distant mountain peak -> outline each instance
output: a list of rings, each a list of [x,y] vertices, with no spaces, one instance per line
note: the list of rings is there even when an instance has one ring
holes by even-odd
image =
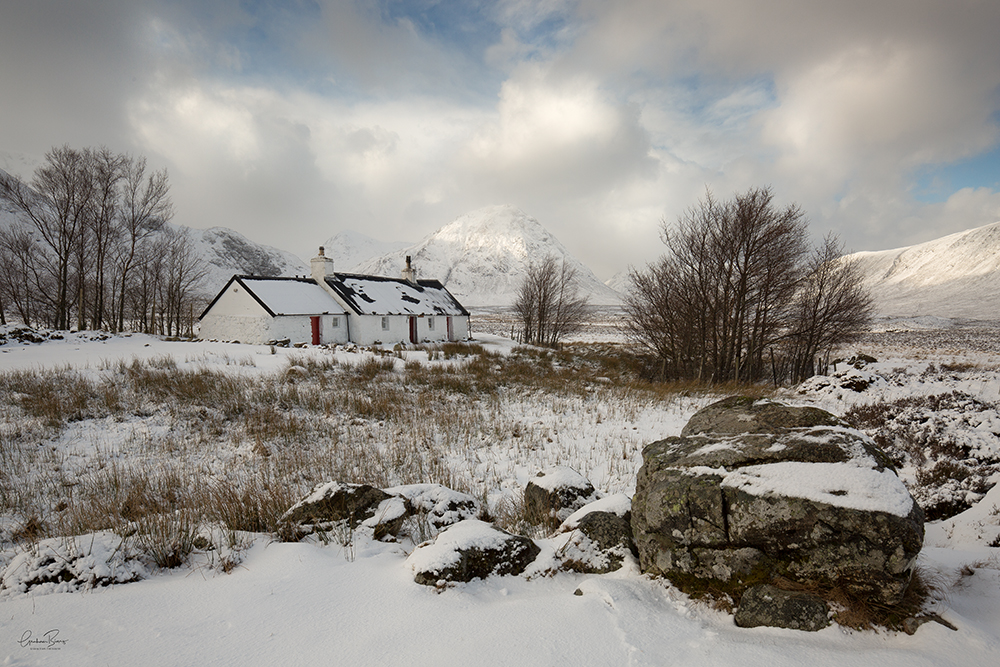
[[[359,272],[391,276],[397,276],[405,264],[405,256],[411,256],[419,278],[439,279],[464,305],[483,306],[508,306],[514,301],[526,271],[531,262],[553,256],[566,262],[576,270],[581,292],[588,295],[593,303],[603,305],[619,303],[618,294],[600,282],[587,267],[574,258],[564,246],[535,219],[513,205],[505,204],[481,208],[459,216],[416,244],[365,262],[358,268]]]

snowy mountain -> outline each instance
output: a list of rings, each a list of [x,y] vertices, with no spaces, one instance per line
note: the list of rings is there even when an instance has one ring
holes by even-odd
[[[605,285],[614,290],[620,294],[624,294],[633,288],[630,273],[631,269],[627,269],[618,272],[605,282]]]
[[[573,257],[560,242],[536,220],[514,206],[502,205],[479,209],[461,216],[414,245],[362,263],[358,268],[358,272],[397,277],[405,265],[405,256],[411,256],[419,278],[439,279],[465,306],[508,306],[514,301],[521,281],[529,264],[551,255],[575,268],[581,293],[587,295],[593,305],[614,305],[620,302],[619,295],[598,280],[588,268]]]
[[[380,241],[355,231],[345,230],[331,237],[324,242],[325,255],[334,261],[334,271],[353,272],[361,265],[367,261],[411,246],[412,242],[407,241],[397,242],[390,242]]]
[[[208,273],[203,283],[203,291],[209,296],[214,296],[234,274],[248,274],[258,276],[284,276],[309,275],[311,270],[305,262],[293,254],[268,246],[254,243],[239,233],[225,227],[215,227],[207,229],[188,229],[197,254],[206,262]]]
[[[882,251],[854,253],[848,257],[856,261],[876,302],[876,311],[879,315],[892,317],[931,316],[949,318],[1000,319],[1000,221],[985,226],[949,235],[939,239],[908,247]]]

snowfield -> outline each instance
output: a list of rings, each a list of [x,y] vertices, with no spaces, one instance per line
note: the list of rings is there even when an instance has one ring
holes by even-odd
[[[935,587],[929,609],[959,630],[930,621],[913,633],[848,630],[836,625],[815,633],[769,628],[736,628],[732,616],[692,600],[663,581],[641,575],[633,560],[611,575],[585,575],[549,568],[565,536],[536,539],[542,551],[526,575],[497,577],[439,588],[417,585],[407,561],[415,544],[378,542],[362,527],[344,542],[313,539],[288,544],[263,533],[233,533],[231,550],[198,551],[182,566],[164,570],[135,561],[121,539],[108,532],[43,540],[33,547],[14,546],[9,539],[15,518],[4,516],[0,567],[9,565],[0,596],[0,663],[8,665],[462,665],[740,665],[750,667],[881,665],[887,667],[993,666],[1000,654],[1000,547],[1000,486],[994,486],[959,516],[929,524],[918,567]],[[487,408],[519,414],[517,434],[496,434],[505,443],[524,442],[522,446],[472,448],[451,462],[459,474],[483,484],[483,498],[495,507],[543,467],[568,464],[591,480],[611,512],[626,505],[633,492],[643,444],[678,433],[695,410],[720,397],[695,395],[633,406],[613,403],[597,386],[589,396],[548,403],[537,396],[506,397]],[[960,391],[991,406],[1000,400],[1000,354],[995,350],[943,345],[934,348],[872,337],[862,349],[879,361],[813,381],[803,391],[781,390],[775,400],[818,406],[840,415],[862,404]],[[0,371],[76,369],[84,377],[96,377],[119,362],[174,360],[178,368],[209,368],[238,376],[281,376],[332,353],[318,348],[290,349],[208,342],[171,342],[145,335],[118,336],[85,332],[35,344],[8,338],[0,347]],[[60,437],[39,442],[61,466],[82,473],[97,456],[125,457],[133,446],[139,461],[154,455],[136,433],[157,423],[85,418],[67,425]],[[969,437],[982,458],[1000,457],[1000,416],[984,411],[971,423],[958,411],[944,425],[956,439]],[[122,583],[74,590],[55,581],[25,591],[18,585],[71,557],[76,570]],[[876,471],[832,470],[830,484],[854,487],[888,483]],[[731,480],[761,491],[793,484],[800,471],[790,464],[787,476]],[[252,461],[246,451],[198,459],[206,469],[230,470]],[[486,348],[510,355],[512,343],[494,335],[476,334]],[[361,364],[366,353],[340,348],[335,354],[343,364]],[[404,363],[449,363],[412,350]],[[25,425],[11,423],[5,407],[0,442]],[[908,482],[917,478],[918,468],[902,466],[899,477]],[[868,381],[861,392],[846,387],[855,374]],[[469,524],[470,539],[484,539],[477,524]],[[392,431],[372,429],[373,437],[392,437]],[[935,328],[934,345],[948,336]],[[186,455],[180,444],[172,456]]]

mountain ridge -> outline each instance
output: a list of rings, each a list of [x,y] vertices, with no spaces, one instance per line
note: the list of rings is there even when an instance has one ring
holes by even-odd
[[[1000,221],[922,243],[888,250],[855,252],[844,258],[854,261],[874,299],[878,315],[888,317],[932,316],[945,318],[1000,319]]]

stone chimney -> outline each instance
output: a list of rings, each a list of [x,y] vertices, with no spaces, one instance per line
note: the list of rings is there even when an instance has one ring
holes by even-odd
[[[333,275],[334,271],[333,260],[325,256],[325,251],[323,246],[320,245],[318,255],[311,260],[312,278],[318,283],[322,285],[325,283],[325,278]]]
[[[417,284],[415,271],[412,266],[411,261],[411,256],[406,256],[406,263],[405,267],[402,271],[402,275],[403,279],[412,284],[415,285]]]

